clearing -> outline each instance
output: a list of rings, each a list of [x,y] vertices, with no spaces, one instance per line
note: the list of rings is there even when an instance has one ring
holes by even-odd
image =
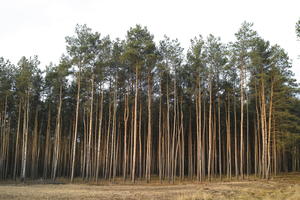
[[[74,184],[69,184],[64,180],[57,180],[62,184],[57,184],[45,183],[41,181],[30,181],[26,183],[17,183],[9,181],[0,182],[0,199],[10,200],[19,199],[31,200],[44,199],[58,199],[63,200],[70,199],[74,200],[85,199],[144,199],[151,199],[204,200],[213,200],[242,199],[249,200],[253,199],[288,200],[300,200],[300,173],[290,173],[278,176],[269,180],[262,180],[252,177],[242,181],[233,179],[232,181],[220,181],[216,179],[211,182],[205,182],[199,183],[192,181],[185,181],[181,183],[169,184],[165,183],[161,184],[154,180],[148,184],[144,182],[138,182],[134,185],[130,183],[122,183],[122,181],[118,181],[114,184],[106,182],[102,182],[98,184],[90,183],[83,184],[78,181]]]

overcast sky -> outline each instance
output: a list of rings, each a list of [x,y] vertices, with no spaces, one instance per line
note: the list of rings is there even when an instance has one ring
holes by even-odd
[[[200,34],[205,37],[211,33],[222,38],[223,42],[234,41],[234,35],[244,20],[254,23],[254,28],[263,38],[268,40],[273,44],[278,44],[286,50],[293,62],[293,70],[300,83],[300,61],[296,55],[300,55],[300,42],[297,42],[295,31],[295,23],[300,17],[300,0],[287,0],[283,1],[275,0],[183,0],[71,0],[1,0],[0,9],[0,56],[10,60],[15,64],[23,56],[28,56],[38,55],[43,67],[51,62],[57,63],[61,55],[65,50],[65,36],[74,35],[75,24],[85,24],[104,35],[108,34],[113,38],[119,37],[124,38],[128,29],[136,24],[147,26],[149,30],[155,37],[156,42],[162,39],[164,34],[172,38],[178,38],[184,48],[188,48],[190,39]]]

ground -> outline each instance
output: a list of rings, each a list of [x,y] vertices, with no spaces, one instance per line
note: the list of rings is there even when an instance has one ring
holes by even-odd
[[[253,199],[288,200],[300,200],[300,173],[294,173],[290,174],[284,174],[273,178],[269,180],[262,180],[251,177],[244,180],[221,181],[216,179],[211,182],[206,182],[200,183],[189,181],[177,182],[174,184],[165,183],[161,184],[154,179],[151,183],[139,182],[135,184],[127,183],[122,183],[122,181],[118,181],[114,184],[106,182],[102,182],[97,184],[93,183],[87,183],[83,184],[78,181],[74,184],[69,184],[64,180],[58,180],[55,185],[41,180],[37,181],[29,181],[25,183],[17,183],[10,181],[0,182],[0,199],[10,200],[19,199],[26,200],[49,199],[57,199],[64,200],[69,199],[73,200],[86,199],[144,199],[142,200],[151,199],[200,200],[231,200],[240,199],[249,200]]]

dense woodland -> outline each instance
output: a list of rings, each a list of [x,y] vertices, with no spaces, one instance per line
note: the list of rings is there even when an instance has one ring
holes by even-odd
[[[244,22],[235,35],[236,40],[225,45],[217,36],[209,35],[206,39],[200,35],[192,39],[188,50],[184,51],[178,40],[167,37],[158,42],[154,42],[154,37],[147,28],[139,25],[129,29],[125,40],[117,39],[113,40],[109,37],[93,31],[85,25],[77,25],[73,36],[66,37],[66,51],[58,64],[50,64],[45,67],[41,66],[37,56],[27,58],[23,56],[16,65],[0,57],[0,179],[54,179],[62,177],[72,180],[79,178],[90,181],[123,179],[129,181],[158,179],[163,182],[172,182],[185,179],[202,181],[217,178],[227,179],[236,178],[247,178],[250,174],[263,178],[268,178],[281,172],[300,171],[300,109],[299,88],[291,70],[291,62],[285,50],[260,37],[253,29],[251,23]],[[300,21],[295,27],[300,39]]]

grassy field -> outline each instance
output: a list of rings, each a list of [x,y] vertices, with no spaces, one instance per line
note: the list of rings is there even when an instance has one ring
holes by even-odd
[[[290,200],[300,200],[300,173],[294,173],[281,175],[270,180],[256,180],[252,177],[246,180],[240,181],[233,179],[231,182],[215,180],[211,182],[205,182],[201,183],[186,181],[181,183],[169,184],[161,184],[154,180],[149,184],[142,182],[134,184],[118,182],[114,184],[106,182],[102,182],[98,184],[92,183],[83,184],[78,181],[74,184],[69,184],[64,180],[58,180],[59,184],[44,183],[43,181],[30,181],[26,183],[15,183],[10,181],[0,182],[0,199],[23,199],[27,200],[48,199],[59,199],[63,200],[70,199],[74,200],[85,199],[144,199],[156,199],[199,200],[227,200],[242,199],[247,200],[251,199]]]

